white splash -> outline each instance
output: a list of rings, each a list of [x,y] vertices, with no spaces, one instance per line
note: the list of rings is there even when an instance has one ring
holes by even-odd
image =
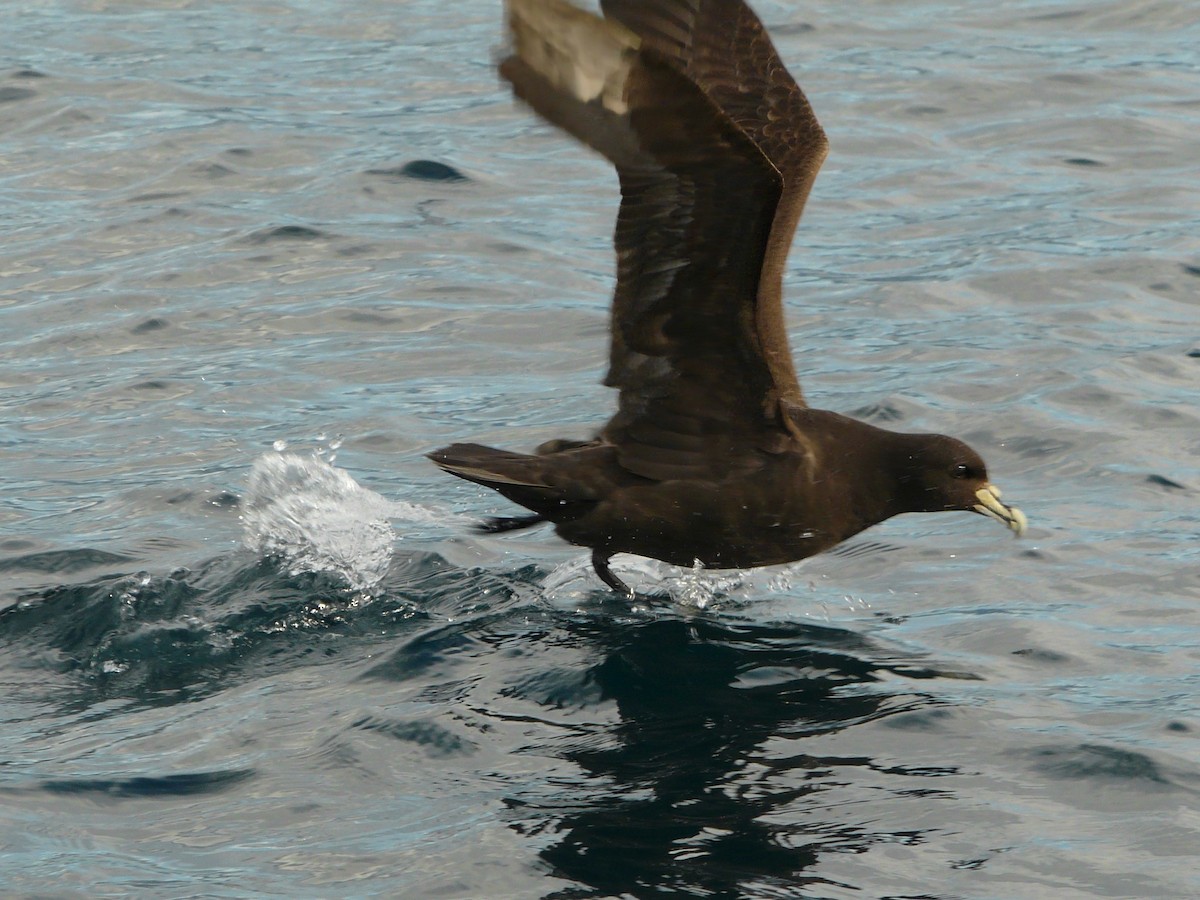
[[[705,569],[698,561],[690,568],[682,568],[652,559],[622,554],[615,557],[614,573],[641,595],[667,594],[674,603],[701,610],[722,599],[789,593],[804,561],[769,569],[721,570]],[[543,580],[543,589],[549,599],[559,602],[579,602],[606,589],[595,574],[588,556],[581,556],[555,567]]]
[[[325,572],[342,576],[354,590],[369,591],[383,580],[392,557],[395,534],[388,519],[412,504],[393,504],[380,495],[359,485],[349,474],[320,457],[278,452],[265,454],[254,462],[242,506],[245,545],[258,554],[286,559],[292,574]]]

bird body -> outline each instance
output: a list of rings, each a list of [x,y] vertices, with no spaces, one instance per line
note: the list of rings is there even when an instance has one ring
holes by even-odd
[[[763,26],[742,0],[602,0],[603,18],[578,9],[563,0],[506,0],[511,52],[499,65],[515,94],[545,119],[607,157],[617,170],[622,198],[615,231],[617,283],[613,300],[607,385],[619,389],[618,411],[592,441],[559,440],[526,455],[473,444],[455,444],[429,454],[448,473],[496,490],[534,515],[489,521],[484,530],[504,531],[549,521],[567,541],[592,548],[596,571],[611,588],[629,591],[607,566],[612,553],[634,553],[681,565],[738,568],[788,562],[813,555],[895,514],[963,508],[998,518],[1019,534],[1026,528],[1023,514],[1001,503],[980,456],[954,437],[895,433],[831,412],[807,407],[795,373],[783,317],[782,278],[793,234],[828,146],[808,102],[779,59]]]

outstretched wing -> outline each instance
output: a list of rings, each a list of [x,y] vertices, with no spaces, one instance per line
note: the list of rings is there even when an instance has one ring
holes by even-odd
[[[804,405],[787,341],[782,302],[782,277],[794,233],[815,178],[828,152],[828,142],[807,99],[781,61],[761,21],[743,0],[600,0],[604,14],[636,32],[646,45],[664,54],[693,80],[760,149],[782,178],[782,189],[763,256],[756,300],[755,324],[765,358],[782,399]]]
[[[500,71],[537,113],[605,155],[617,167],[623,197],[615,234],[618,265],[608,383],[621,389],[620,408],[605,430],[626,469],[653,479],[728,475],[732,459],[754,464],[750,447],[771,449],[784,443],[785,405],[804,405],[787,346],[780,296],[783,267],[794,227],[825,151],[824,137],[799,89],[784,70],[760,23],[739,0],[614,0],[603,5],[608,18],[601,20],[560,0],[508,0],[513,52]]]

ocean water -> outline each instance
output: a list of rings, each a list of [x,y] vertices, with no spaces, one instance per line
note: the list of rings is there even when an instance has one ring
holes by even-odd
[[[613,566],[647,595],[631,604],[604,591],[580,552],[544,534],[474,537],[468,523],[509,509],[499,497],[438,473],[421,454],[456,439],[527,448],[550,437],[587,435],[614,407],[603,373],[616,186],[609,168],[514,105],[494,71],[502,15],[497,2],[54,0],[7,10],[0,40],[0,878],[5,897],[317,897],[1190,898],[1200,895],[1200,173],[1200,24],[1191,5],[1150,0],[1023,0],[1007,4],[760,1],[756,6],[827,130],[832,146],[793,249],[786,285],[793,350],[810,402],[903,430],[939,430],[971,441],[1032,526],[1023,541],[971,514],[900,517],[804,564],[745,573],[695,573],[619,556]]]

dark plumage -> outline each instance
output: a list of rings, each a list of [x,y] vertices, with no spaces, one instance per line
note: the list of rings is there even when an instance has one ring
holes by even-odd
[[[1023,513],[1000,502],[979,454],[954,437],[895,433],[806,405],[793,368],[781,303],[782,275],[794,230],[827,149],[825,136],[802,92],[781,63],[760,21],[741,0],[602,0],[603,19],[558,0],[507,0],[512,52],[499,66],[515,94],[544,118],[606,156],[618,170],[622,200],[616,227],[617,283],[613,304],[608,384],[619,389],[619,409],[593,441],[551,441],[531,455],[457,443],[429,455],[445,471],[490,487],[535,515],[488,521],[483,530],[499,532],[550,521],[564,540],[592,548],[595,570],[610,588],[630,592],[607,566],[612,553],[629,552],[677,564],[727,568],[783,563],[813,555],[897,513],[971,509],[999,519],[1019,535],[1026,528]]]

